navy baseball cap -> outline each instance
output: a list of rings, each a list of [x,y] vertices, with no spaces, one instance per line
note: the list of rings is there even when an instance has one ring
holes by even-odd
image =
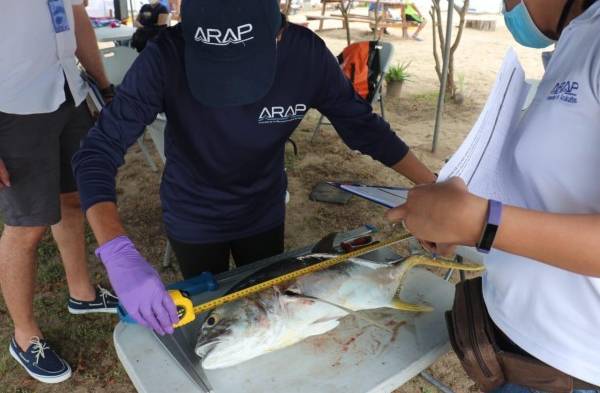
[[[282,18],[279,8],[279,0],[185,0],[181,7],[182,28],[185,44],[185,66],[188,83],[194,97],[202,104],[213,107],[240,106],[256,102],[267,94],[271,87],[275,77],[277,60],[276,47],[276,38],[282,24]]]

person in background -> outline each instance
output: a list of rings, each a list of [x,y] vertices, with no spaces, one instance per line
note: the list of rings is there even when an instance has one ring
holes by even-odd
[[[439,253],[454,245],[476,246],[487,254],[484,260],[486,271],[478,295],[489,315],[485,323],[489,336],[495,336],[496,347],[478,352],[498,356],[503,370],[511,364],[516,365],[502,375],[485,365],[472,367],[463,361],[466,371],[481,385],[486,384],[499,393],[527,393],[536,391],[600,393],[600,183],[597,172],[600,164],[600,2],[595,0],[506,0],[503,5],[506,25],[518,43],[535,49],[556,45],[532,104],[511,133],[515,138],[510,144],[515,149],[505,150],[499,160],[505,160],[513,170],[506,194],[521,195],[523,202],[511,206],[471,194],[461,178],[453,178],[446,182],[414,188],[409,192],[406,204],[390,211],[387,218],[394,222],[402,222],[409,231]],[[454,332],[474,331],[473,325],[455,326]]]
[[[134,22],[134,27],[139,28],[144,28],[162,26],[167,26],[169,13],[169,9],[159,0],[150,0],[148,4],[144,4],[139,11],[136,19]]]
[[[178,21],[180,20],[180,14],[181,0],[169,0],[169,8],[173,20]]]
[[[422,14],[419,9],[414,2],[409,1],[405,1],[403,9],[401,7],[402,19],[406,22],[403,26],[403,38],[408,38],[408,23],[412,23],[417,24],[417,29],[410,38],[417,41],[423,41],[423,38],[419,37],[419,33],[425,28],[427,24],[427,20]]]
[[[377,16],[380,20],[380,24],[383,21],[388,18],[393,18],[393,16],[388,8],[384,4],[380,3],[377,9],[376,3],[369,3],[368,10],[368,14],[371,19],[375,20],[375,10],[378,10]],[[371,31],[375,32],[375,23],[370,23],[370,27]],[[383,28],[383,34],[387,35],[391,34],[390,33],[387,28]]]
[[[423,41],[419,34],[425,27],[427,22],[414,2],[404,0],[401,3],[399,20],[405,21],[402,26],[403,34],[403,39],[407,39],[411,38],[417,41]],[[378,14],[379,18],[398,19],[398,15],[394,16],[393,11],[380,2],[378,10]],[[371,18],[375,19],[375,13],[376,3],[369,3],[368,11]],[[418,25],[416,30],[411,37],[408,32],[408,28],[411,23]],[[387,28],[383,28],[383,33],[387,35],[390,34]],[[375,28],[374,23],[371,23],[370,27],[373,32]]]
[[[159,334],[172,333],[177,313],[159,275],[128,237],[120,221],[116,204],[115,177],[127,150],[159,113],[164,112],[168,120],[165,132],[166,164],[161,185],[161,200],[166,231],[184,277],[189,278],[206,271],[218,273],[228,270],[230,254],[239,266],[281,253],[284,249],[285,198],[288,180],[284,169],[285,143],[311,107],[326,115],[347,145],[372,157],[418,184],[435,182],[435,175],[423,165],[385,121],[373,111],[371,105],[357,95],[351,83],[344,75],[337,60],[318,36],[308,29],[288,22],[279,11],[279,0],[187,0],[182,5],[182,23],[166,29],[140,54],[118,89],[116,97],[104,110],[72,161],[87,216],[100,245],[96,253],[105,265],[112,284],[129,314],[142,324],[152,328]]]
[[[156,36],[162,28],[167,27],[169,19],[169,9],[159,0],[150,0],[148,4],[144,4],[141,8],[133,25],[138,29],[133,33],[131,46],[140,52],[144,49],[148,41]]]
[[[85,101],[88,89],[81,77],[76,58],[98,83],[106,100],[110,100],[114,92],[104,72],[94,32],[81,0],[18,0],[4,3],[3,11],[12,16],[0,26],[0,37],[11,37],[0,41],[0,159],[0,211],[4,225],[0,241],[0,287],[14,326],[14,335],[9,346],[10,355],[34,378],[42,382],[53,383],[64,381],[71,376],[71,367],[53,349],[45,338],[34,316],[33,301],[35,290],[37,248],[49,225],[59,249],[65,272],[70,297],[65,306],[71,313],[116,312],[118,300],[102,287],[93,287],[89,276],[84,235],[84,219],[71,166],[71,157],[92,124]]]
[[[144,4],[138,13],[137,17],[133,23],[133,26],[139,29],[146,27],[166,26],[169,19],[169,9],[163,4],[158,0],[150,0],[148,4]]]

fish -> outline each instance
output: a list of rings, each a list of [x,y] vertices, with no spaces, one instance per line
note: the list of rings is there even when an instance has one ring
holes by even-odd
[[[418,265],[424,265],[472,271],[482,271],[484,266],[476,264],[460,264],[448,261],[435,260],[422,256],[411,256],[393,265],[382,264],[359,258],[352,258],[341,264],[303,276],[284,285],[278,285],[219,307],[210,312],[202,324],[194,351],[201,359],[202,366],[206,371],[234,366],[260,356],[294,345],[309,337],[324,334],[336,328],[344,317],[362,310],[388,308],[411,312],[430,312],[432,307],[422,304],[411,304],[403,301],[399,298],[408,271]],[[330,258],[335,255],[317,254],[309,256],[311,263]],[[246,284],[242,283],[235,288],[243,288]],[[298,263],[307,263],[305,258]],[[265,273],[258,272],[259,277]]]

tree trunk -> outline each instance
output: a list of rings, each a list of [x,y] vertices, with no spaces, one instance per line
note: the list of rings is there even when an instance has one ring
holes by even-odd
[[[433,27],[433,52],[435,63],[435,69],[441,84],[442,78],[442,61],[439,60],[444,58],[444,50],[447,37],[445,37],[444,30],[442,24],[442,14],[440,6],[440,0],[432,0],[432,8],[430,12]],[[456,6],[454,11],[458,12],[460,19],[457,33],[451,46],[449,57],[448,79],[445,88],[447,98],[455,98],[457,91],[454,76],[454,55],[460,43],[465,25],[465,19],[466,13],[469,7],[470,0],[465,0],[462,8]],[[439,45],[435,44],[439,41]]]

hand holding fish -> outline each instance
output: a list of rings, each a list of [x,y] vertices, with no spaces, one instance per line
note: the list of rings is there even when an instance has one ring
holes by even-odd
[[[463,180],[459,178],[452,178],[445,182],[429,185],[417,186],[410,191],[406,203],[391,210],[386,214],[386,218],[392,222],[403,222],[407,230],[427,244],[437,245],[437,251],[446,251],[451,245],[475,245],[479,238],[485,221],[487,206],[486,200],[469,193]]]
[[[451,244],[437,243],[420,240],[419,241],[423,248],[433,255],[435,257],[439,255],[440,256],[448,258],[452,258],[455,254],[456,249],[456,245]]]

